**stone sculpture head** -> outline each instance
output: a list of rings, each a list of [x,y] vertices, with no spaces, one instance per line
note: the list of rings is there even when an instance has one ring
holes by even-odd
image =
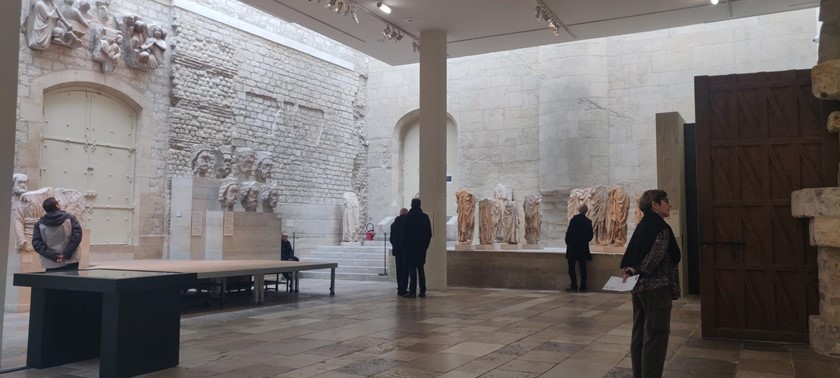
[[[149,36],[152,38],[160,39],[164,39],[166,35],[161,26],[157,25],[158,24],[154,24],[149,27]]]
[[[222,203],[222,208],[228,211],[232,211],[238,197],[239,193],[239,189],[238,182],[234,179],[223,179],[219,189],[218,196],[218,200]]]
[[[17,174],[13,174],[13,193],[15,196],[19,196],[24,193],[28,191],[28,176],[24,174],[15,173]]]
[[[265,157],[260,160],[257,165],[257,169],[255,174],[258,181],[264,182],[271,178],[271,174],[274,164],[270,157]]]
[[[204,177],[208,175],[212,171],[214,164],[214,159],[213,155],[209,150],[205,149],[199,149],[194,155],[192,161],[193,173],[195,176]]]
[[[236,153],[236,162],[238,166],[240,176],[250,177],[254,167],[254,163],[256,162],[256,155],[251,148],[243,147],[245,148],[237,148]]]
[[[279,191],[275,188],[271,186],[264,185],[260,191],[260,202],[262,206],[264,212],[273,212],[276,207],[279,197]]]
[[[259,188],[254,181],[242,183],[240,190],[240,201],[245,211],[250,212],[255,212],[259,203]]]

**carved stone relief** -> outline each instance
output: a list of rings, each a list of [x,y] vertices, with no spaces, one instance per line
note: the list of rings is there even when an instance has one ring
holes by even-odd
[[[623,246],[627,239],[627,219],[629,211],[629,196],[624,188],[618,187],[595,186],[595,187],[572,189],[567,206],[567,211],[570,218],[577,213],[577,208],[584,203],[588,208],[587,217],[592,220],[594,237],[591,244],[606,246]]]
[[[272,172],[274,165],[273,161],[270,154],[264,152],[259,154],[258,153],[257,164],[255,173],[255,178],[257,182],[264,183],[268,181],[272,176]]]
[[[227,178],[223,179],[219,189],[218,195],[218,199],[220,202],[223,210],[228,211],[233,211],[235,205],[238,198],[239,192],[239,186],[237,180],[233,178]]]
[[[621,187],[616,186],[609,188],[609,200],[607,217],[608,221],[608,244],[615,246],[623,246],[627,240],[627,220],[630,204],[629,194]]]
[[[138,16],[134,15],[127,15],[122,17],[118,24],[119,28],[126,38],[123,43],[124,58],[128,67],[143,70],[153,70],[163,63],[164,54],[167,48],[166,38],[167,34],[162,27],[156,24],[148,24]]]
[[[504,217],[504,210],[506,207],[507,202],[512,201],[512,188],[500,183],[494,187],[494,198],[498,204],[501,216]],[[505,231],[502,225],[506,222],[501,217],[496,227],[495,236],[496,241],[505,242]]]
[[[542,217],[541,208],[542,196],[539,194],[533,194],[526,196],[523,207],[525,220],[525,234],[524,236],[527,244],[533,245],[538,244],[541,239]]]
[[[475,214],[476,200],[474,195],[468,189],[461,189],[455,193],[456,199],[458,220],[457,227],[458,242],[460,243],[471,244],[473,239],[475,224]]]
[[[35,0],[22,25],[22,29],[26,37],[27,46],[36,50],[46,50],[51,43],[70,48],[80,47],[82,43],[81,36],[87,33],[88,24],[81,11],[73,6],[75,0],[64,0],[60,7],[56,4],[56,0]]]
[[[343,223],[342,231],[343,235],[342,240],[345,242],[358,242],[359,236],[359,230],[360,224],[359,217],[360,205],[356,194],[352,192],[345,192],[342,196],[344,202]]]
[[[124,41],[123,34],[117,30],[106,28],[102,26],[97,26],[94,30],[93,36],[92,57],[93,60],[100,63],[100,68],[101,72],[113,72],[119,64],[122,57],[122,46]]]
[[[193,155],[191,163],[193,175],[200,177],[206,177],[214,175],[213,168],[214,168],[216,159],[214,155],[213,150],[202,146],[193,146]]]

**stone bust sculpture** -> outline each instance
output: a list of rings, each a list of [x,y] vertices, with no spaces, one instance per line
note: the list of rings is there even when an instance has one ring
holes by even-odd
[[[274,213],[279,197],[279,191],[274,187],[270,185],[263,185],[260,191],[260,202],[262,205],[263,212],[267,212]]]
[[[218,199],[221,203],[223,210],[229,211],[233,211],[235,205],[238,198],[239,188],[237,180],[232,178],[223,179],[219,189],[218,195]]]
[[[266,156],[261,158],[257,164],[255,175],[256,181],[264,183],[271,178],[271,174],[274,164],[274,163],[270,157]]]
[[[13,176],[13,195],[19,199],[20,196],[28,190],[28,176],[24,174],[16,173]]]
[[[256,212],[259,202],[259,187],[257,183],[253,181],[241,183],[239,194],[241,203],[246,212]]]
[[[251,148],[245,147],[236,148],[235,155],[235,162],[237,170],[237,177],[241,180],[251,180],[253,172],[254,164],[256,160],[256,154]]]
[[[211,176],[214,166],[215,159],[213,155],[210,150],[203,148],[199,148],[194,154],[192,161],[192,170],[194,176],[202,177]]]

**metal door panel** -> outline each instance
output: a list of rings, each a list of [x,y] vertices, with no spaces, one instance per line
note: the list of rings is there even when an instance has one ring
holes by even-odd
[[[119,147],[129,149],[133,146],[134,140],[134,112],[115,99],[100,95],[91,94],[91,110],[89,124],[89,129],[90,143],[101,145]]]
[[[44,116],[45,122],[42,128],[42,133],[44,138],[64,140],[67,139],[82,142],[86,141],[86,137],[85,133],[88,122],[88,114],[90,109],[88,96],[82,91],[68,91],[45,96],[44,101]]]
[[[128,244],[131,236],[130,232],[132,220],[131,218],[132,214],[130,210],[109,208],[89,207],[86,216],[86,226],[92,230],[91,235],[91,245]]]
[[[41,187],[56,187],[77,189],[84,194],[88,184],[87,168],[88,156],[85,145],[76,143],[69,143],[61,141],[45,139],[42,143],[41,149],[40,182]]]
[[[126,150],[101,146],[97,146],[90,154],[91,163],[89,172],[88,189],[96,194],[88,198],[89,203],[100,206],[116,206],[127,207],[131,206],[132,176],[132,172],[127,168],[132,165],[133,155]]]

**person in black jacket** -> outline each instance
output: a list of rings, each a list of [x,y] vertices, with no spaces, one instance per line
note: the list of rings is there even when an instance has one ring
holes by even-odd
[[[290,241],[288,239],[288,235],[285,233],[281,233],[281,261],[299,261],[299,257],[294,256],[294,251]],[[291,273],[287,272],[282,274],[287,280],[291,279]]]
[[[579,214],[575,215],[570,221],[565,237],[566,249],[566,256],[568,263],[568,270],[571,282],[570,287],[565,290],[568,292],[585,292],[587,289],[587,278],[586,261],[593,259],[592,258],[588,243],[593,239],[593,229],[591,220],[587,218],[585,214],[588,210],[587,206],[584,204],[579,207]],[[580,270],[580,287],[578,285],[575,268],[575,263],[579,264]]]
[[[400,244],[401,233],[404,217],[408,210],[403,207],[400,211],[399,216],[395,218],[390,228],[391,235],[389,239],[392,246],[392,255],[394,255],[397,284],[398,296],[402,296],[407,293],[408,277],[408,273],[405,260],[406,254]]]
[[[41,264],[47,272],[53,271],[78,270],[80,253],[79,248],[82,238],[82,229],[77,219],[72,215],[61,210],[59,203],[54,197],[49,197],[43,203],[43,208],[48,213],[41,217],[33,229],[32,246],[41,257]]]
[[[423,213],[421,207],[421,201],[418,197],[411,200],[411,208],[404,217],[401,233],[400,245],[406,253],[406,262],[409,279],[408,292],[403,296],[409,298],[413,298],[417,296],[417,282],[419,278],[419,297],[425,297],[426,288],[424,267],[427,249],[430,243],[432,236],[431,222],[427,214]]]

